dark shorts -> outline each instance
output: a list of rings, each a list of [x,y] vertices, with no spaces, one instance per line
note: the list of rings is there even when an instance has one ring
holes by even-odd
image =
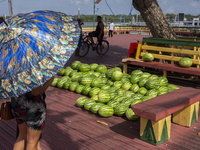
[[[98,42],[98,46],[99,44],[101,47],[102,43],[102,42],[104,35],[103,33],[101,37],[99,38],[101,39],[98,39],[99,33],[98,33],[95,31],[92,32],[91,33],[90,31],[89,36],[96,37],[97,37]]]
[[[44,128],[45,124],[46,108],[45,97],[46,97],[45,93],[43,93],[37,96],[35,96],[30,92],[13,99],[12,97],[11,102],[11,109],[14,117],[16,118],[17,124],[21,124],[25,122],[28,127],[33,130],[39,130]]]

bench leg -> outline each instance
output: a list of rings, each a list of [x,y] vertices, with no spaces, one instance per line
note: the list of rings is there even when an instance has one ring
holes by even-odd
[[[153,121],[140,117],[140,139],[149,143],[154,144],[152,145],[157,145],[162,143],[170,139],[171,121],[171,115],[168,116],[158,121]]]
[[[167,77],[167,71],[165,70],[163,70],[163,76],[166,77]]]
[[[194,103],[189,106],[182,109],[174,113],[173,114],[173,119],[172,119],[174,123],[179,124],[179,125],[189,127],[193,125],[198,119],[199,104],[199,100],[198,102]]]
[[[123,63],[123,73],[127,73],[127,64],[125,63]]]

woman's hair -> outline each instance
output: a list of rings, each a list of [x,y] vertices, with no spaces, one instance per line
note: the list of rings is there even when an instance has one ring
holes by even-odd
[[[101,16],[97,16],[97,18],[101,19]]]

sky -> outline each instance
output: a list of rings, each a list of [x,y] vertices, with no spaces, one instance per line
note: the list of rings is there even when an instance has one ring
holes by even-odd
[[[80,7],[80,12],[81,14],[92,15],[93,13],[94,0],[12,0],[13,2],[13,12],[14,14],[30,12],[37,10],[51,10],[63,12],[69,15],[76,15],[78,14],[78,10]],[[158,2],[164,13],[175,13],[175,11],[178,13],[182,13],[196,15],[200,14],[200,1],[194,0],[158,0]],[[128,15],[131,9],[132,1],[133,0],[107,0],[108,4],[112,10],[115,15],[120,14],[124,14]],[[96,4],[96,14],[100,15],[105,14],[112,14],[110,10],[106,4],[106,0],[102,0],[99,4]],[[0,0],[0,16],[3,16],[4,14],[9,15],[8,0]],[[133,9],[131,14],[139,14],[138,10]]]

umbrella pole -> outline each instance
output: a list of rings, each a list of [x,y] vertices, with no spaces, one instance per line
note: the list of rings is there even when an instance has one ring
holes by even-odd
[[[8,28],[8,25],[5,21],[3,17],[1,17],[2,20],[6,25]]]

